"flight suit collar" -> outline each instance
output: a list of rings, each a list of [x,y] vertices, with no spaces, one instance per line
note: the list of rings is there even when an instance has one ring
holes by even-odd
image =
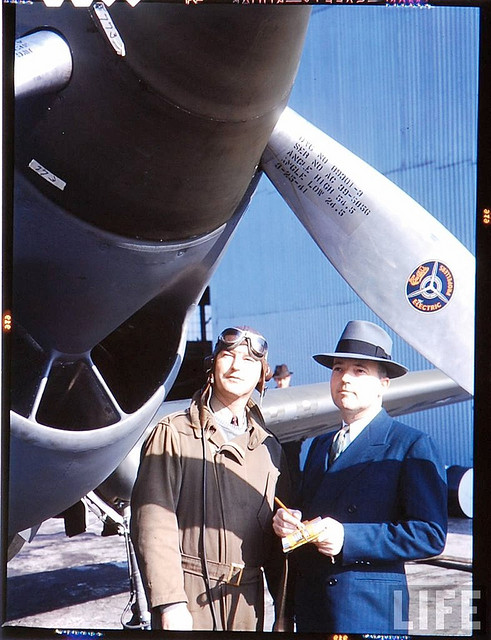
[[[207,438],[216,446],[220,448],[229,445],[231,450],[236,452],[239,459],[243,459],[245,455],[243,447],[252,450],[261,445],[268,437],[272,437],[270,433],[264,428],[264,420],[259,408],[253,399],[249,399],[246,407],[246,411],[248,427],[247,431],[231,441],[227,442],[216,425],[213,416],[213,414],[209,408],[208,397],[204,398],[199,392],[193,396],[190,408],[190,417],[194,432],[195,438],[201,438],[203,431],[207,434]]]

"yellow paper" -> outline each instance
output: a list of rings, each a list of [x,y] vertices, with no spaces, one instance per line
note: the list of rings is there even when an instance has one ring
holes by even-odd
[[[314,520],[303,522],[303,527],[282,538],[283,551],[287,553],[304,544],[315,541],[324,528],[321,517],[314,518]]]

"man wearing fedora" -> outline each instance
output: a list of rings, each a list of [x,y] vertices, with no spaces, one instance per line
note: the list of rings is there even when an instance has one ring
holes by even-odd
[[[289,371],[287,364],[276,365],[273,375],[273,378],[275,382],[277,388],[286,388],[290,386],[291,378],[293,372]]]
[[[295,618],[298,632],[401,634],[408,631],[408,591],[404,568],[404,562],[440,554],[445,544],[447,521],[447,495],[444,469],[429,436],[390,417],[382,407],[382,399],[391,379],[405,375],[407,368],[391,359],[392,338],[380,327],[367,321],[351,321],[347,325],[333,353],[314,355],[316,361],[332,370],[330,386],[333,401],[340,411],[344,426],[336,433],[321,435],[313,441],[305,465],[298,509],[278,510],[272,523],[276,534],[283,537],[299,528],[300,522],[322,517],[323,530],[315,542],[303,545],[290,554],[295,583]]]

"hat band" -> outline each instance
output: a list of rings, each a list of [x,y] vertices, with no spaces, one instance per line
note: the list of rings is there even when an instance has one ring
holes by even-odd
[[[381,347],[373,344],[358,340],[348,339],[340,340],[336,348],[336,352],[343,353],[350,353],[369,356],[389,360],[391,360],[391,356]]]

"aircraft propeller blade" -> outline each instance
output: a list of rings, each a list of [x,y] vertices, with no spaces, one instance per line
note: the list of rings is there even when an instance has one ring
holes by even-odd
[[[15,64],[14,87],[16,98],[22,98],[33,95],[46,93],[64,88],[69,81],[73,70],[73,62],[69,46],[65,40],[56,32],[44,29],[15,40]]]
[[[471,253],[435,218],[401,189],[372,167],[289,108],[286,108],[276,126],[262,158],[262,168],[326,256],[351,287],[379,317],[413,347],[470,394],[473,390],[475,260]]]

